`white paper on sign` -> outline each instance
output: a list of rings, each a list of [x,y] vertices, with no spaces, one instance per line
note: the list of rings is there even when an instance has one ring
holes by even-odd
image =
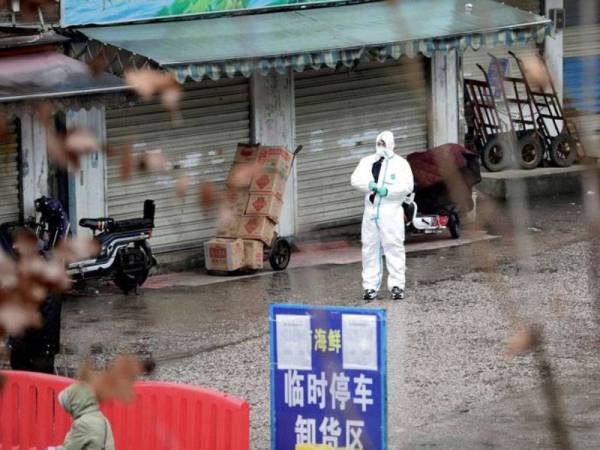
[[[310,316],[306,315],[279,315],[275,315],[277,347],[276,351],[277,357],[277,369],[312,370],[312,348]]]
[[[377,318],[373,315],[362,315],[342,314],[342,345],[343,369],[366,370],[372,370],[376,371],[378,369],[377,358]]]

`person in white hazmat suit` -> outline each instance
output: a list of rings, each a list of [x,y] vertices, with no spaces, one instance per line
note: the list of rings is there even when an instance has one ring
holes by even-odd
[[[409,163],[394,152],[395,143],[393,133],[389,131],[385,131],[377,137],[375,154],[362,158],[351,177],[352,186],[365,194],[365,206],[361,230],[364,300],[372,300],[376,298],[383,279],[383,258],[384,254],[389,275],[388,280],[388,287],[394,300],[403,299],[405,286],[405,267],[406,263],[404,243],[405,234],[403,202],[413,190],[414,184],[413,176]]]

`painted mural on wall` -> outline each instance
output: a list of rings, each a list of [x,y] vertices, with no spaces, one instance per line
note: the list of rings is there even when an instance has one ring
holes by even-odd
[[[198,14],[275,7],[290,6],[302,3],[318,3],[324,0],[62,0],[62,26],[117,23]]]

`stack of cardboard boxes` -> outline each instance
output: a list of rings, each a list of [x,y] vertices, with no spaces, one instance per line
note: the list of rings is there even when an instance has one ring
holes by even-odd
[[[228,178],[227,214],[218,221],[216,237],[205,244],[206,269],[214,271],[233,271],[244,268],[260,270],[263,266],[263,246],[272,244],[276,224],[278,223],[283,207],[283,197],[293,158],[292,154],[283,147],[252,146],[239,144]]]

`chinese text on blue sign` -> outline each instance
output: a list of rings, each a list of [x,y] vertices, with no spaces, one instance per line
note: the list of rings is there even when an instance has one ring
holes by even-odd
[[[295,305],[270,305],[271,371],[272,448],[278,450],[293,450],[304,444],[323,444],[334,448],[380,450],[386,448],[386,368],[385,345],[385,311],[380,309],[367,309],[336,307],[318,307]]]

